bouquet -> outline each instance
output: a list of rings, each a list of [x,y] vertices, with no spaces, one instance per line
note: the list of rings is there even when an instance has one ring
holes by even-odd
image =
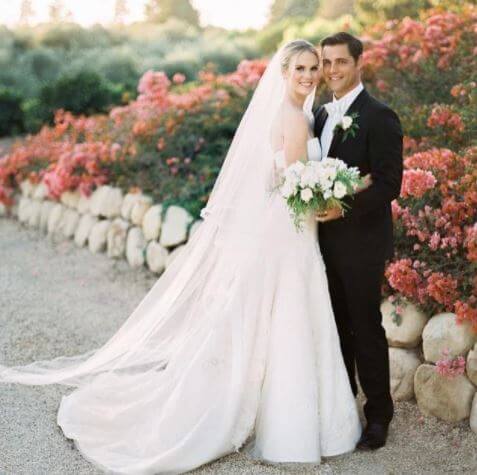
[[[301,229],[303,220],[308,213],[324,212],[328,209],[336,206],[346,211],[347,205],[342,198],[355,194],[359,187],[365,185],[357,167],[349,167],[340,159],[327,157],[321,161],[298,161],[287,167],[284,171],[279,189],[281,194],[286,200],[297,229]]]

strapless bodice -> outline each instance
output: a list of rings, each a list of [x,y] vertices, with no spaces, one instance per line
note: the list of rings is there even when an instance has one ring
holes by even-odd
[[[313,137],[315,138],[310,138],[307,142],[307,148],[308,160],[313,160],[317,161],[321,160],[321,147],[318,137]],[[278,169],[284,169],[286,166],[284,151],[280,150],[275,153],[274,159],[276,165]]]

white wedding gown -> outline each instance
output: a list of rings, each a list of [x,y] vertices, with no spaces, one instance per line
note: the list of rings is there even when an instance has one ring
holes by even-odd
[[[319,463],[321,456],[332,456],[353,450],[362,430],[357,409],[343,361],[328,291],[324,264],[318,246],[315,220],[309,219],[302,232],[297,232],[283,199],[276,191],[270,198],[271,217],[267,231],[269,243],[261,261],[241,272],[241,279],[227,283],[228,295],[216,295],[209,287],[208,307],[198,307],[196,312],[209,310],[213,325],[193,329],[171,357],[165,369],[124,375],[105,374],[107,385],[95,380],[62,399],[58,414],[58,422],[67,437],[72,439],[85,458],[110,473],[138,474],[175,473],[185,472],[240,448],[252,458],[272,462]],[[308,142],[309,155],[316,154],[318,142],[314,138]],[[275,157],[278,167],[283,166],[283,152],[278,152]],[[211,271],[211,282],[220,272],[220,262]]]

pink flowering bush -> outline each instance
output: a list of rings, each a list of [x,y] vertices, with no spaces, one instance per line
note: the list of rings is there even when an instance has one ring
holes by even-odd
[[[457,376],[461,375],[465,373],[466,363],[464,356],[451,357],[448,349],[444,349],[442,353],[442,358],[436,362],[436,368],[437,373],[446,378],[451,379]]]

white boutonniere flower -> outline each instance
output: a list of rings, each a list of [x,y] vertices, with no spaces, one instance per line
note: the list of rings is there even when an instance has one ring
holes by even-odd
[[[357,123],[357,119],[360,115],[357,113],[352,113],[352,114],[344,116],[341,120],[335,127],[333,133],[336,133],[339,129],[343,130],[343,134],[342,141],[343,142],[349,137],[347,136],[355,137],[356,133],[360,126]]]

